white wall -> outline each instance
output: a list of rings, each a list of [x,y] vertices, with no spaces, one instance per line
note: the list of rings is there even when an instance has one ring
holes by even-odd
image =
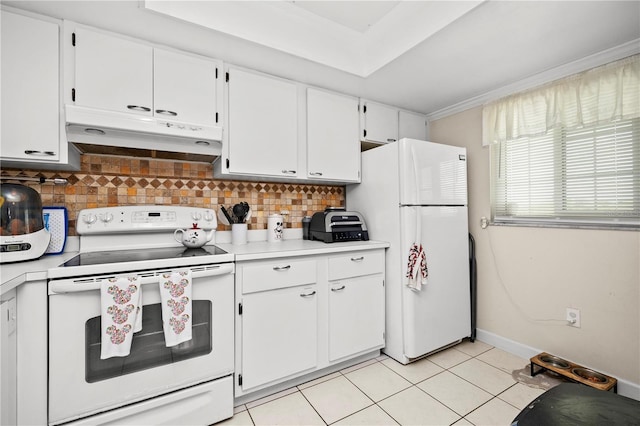
[[[428,123],[430,141],[467,147],[468,152],[468,172],[470,232],[475,236],[478,271],[478,328],[526,346],[548,352],[615,377],[638,389],[640,382],[640,232],[499,226],[480,227],[481,216],[490,217],[490,163],[489,148],[481,146],[482,108],[475,108]],[[568,327],[564,319],[566,307],[575,307],[581,310],[581,328]]]

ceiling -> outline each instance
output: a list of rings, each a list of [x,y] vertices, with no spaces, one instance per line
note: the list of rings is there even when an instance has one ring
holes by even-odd
[[[587,64],[586,59],[609,51],[608,58],[640,52],[640,1],[300,1],[13,1],[1,0],[2,4],[102,28],[157,43],[221,59],[227,63],[254,69],[282,77],[428,114],[434,114],[490,95],[556,69],[566,69],[567,64]]]

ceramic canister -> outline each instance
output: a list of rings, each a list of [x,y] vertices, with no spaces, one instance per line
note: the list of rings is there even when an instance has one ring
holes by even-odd
[[[282,241],[283,237],[283,233],[284,225],[283,216],[278,214],[272,214],[268,216],[267,231],[267,242],[277,242]]]

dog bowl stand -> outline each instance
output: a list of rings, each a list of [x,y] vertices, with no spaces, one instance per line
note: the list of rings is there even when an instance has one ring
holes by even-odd
[[[601,390],[608,391],[612,389],[614,393],[617,393],[617,379],[603,374],[547,353],[543,352],[530,359],[531,377],[548,370],[572,381],[592,387]],[[578,374],[576,371],[583,372],[583,374],[593,377],[598,381],[593,381]],[[537,372],[534,366],[538,367]]]

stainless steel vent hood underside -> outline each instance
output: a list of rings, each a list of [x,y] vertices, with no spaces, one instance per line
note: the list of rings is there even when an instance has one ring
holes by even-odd
[[[148,116],[138,116],[130,114],[92,109],[70,105],[65,105],[67,140],[74,143],[171,152],[203,155],[208,156],[219,156],[221,152],[222,128],[215,126],[208,126],[198,125]]]

